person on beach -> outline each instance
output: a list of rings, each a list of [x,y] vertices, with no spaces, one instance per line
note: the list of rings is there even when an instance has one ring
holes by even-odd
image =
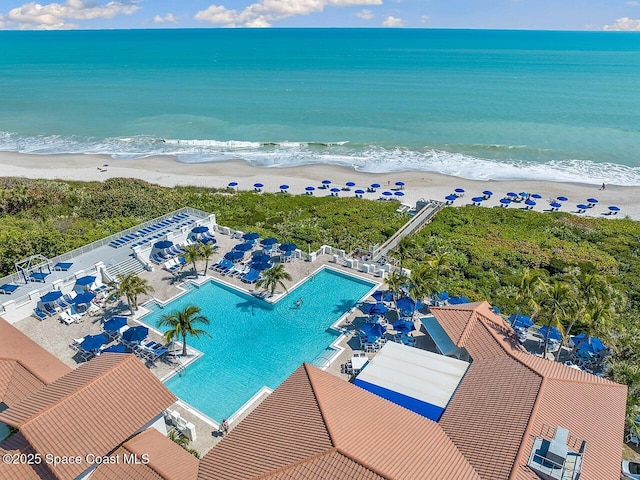
[[[600,188],[598,189],[601,190],[605,190],[606,186],[604,182],[603,182]]]

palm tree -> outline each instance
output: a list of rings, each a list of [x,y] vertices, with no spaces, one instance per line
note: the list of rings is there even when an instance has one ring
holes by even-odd
[[[256,287],[262,288],[266,291],[269,291],[269,296],[273,296],[279,285],[286,291],[288,291],[284,281],[285,280],[291,281],[292,277],[285,269],[283,264],[278,264],[262,272],[262,276],[256,283]]]
[[[447,251],[443,251],[439,252],[436,252],[433,257],[429,262],[429,265],[434,269],[435,273],[435,279],[437,284],[439,284],[440,277],[442,273],[446,272],[451,270],[451,265],[452,261],[450,253]]]
[[[209,261],[211,256],[218,251],[219,247],[211,242],[207,242],[209,243],[204,243],[200,245],[200,258],[205,260],[205,265],[203,275],[206,275],[207,270]]]
[[[181,310],[168,314],[162,316],[158,321],[158,327],[170,327],[164,334],[164,336],[167,342],[171,342],[177,337],[181,337],[183,346],[182,356],[187,356],[187,344],[186,339],[188,334],[197,338],[204,335],[212,337],[208,331],[196,328],[195,325],[199,323],[206,325],[210,324],[209,319],[205,316],[200,314],[201,310],[198,306],[192,305],[188,305]]]
[[[147,295],[152,292],[154,292],[154,288],[150,285],[149,285],[147,280],[140,278],[136,273],[130,273],[123,275],[118,275],[116,281],[109,284],[116,289],[116,298],[126,297],[131,313],[138,309],[137,300],[139,295]]]
[[[543,283],[542,280],[543,276],[541,271],[527,268],[522,270],[517,282],[515,298],[517,307],[514,318],[514,322],[525,308],[535,314],[539,309],[539,305],[537,299],[539,298]]]
[[[545,292],[542,302],[542,309],[547,319],[546,323],[547,329],[544,340],[544,357],[546,358],[548,348],[549,332],[550,326],[555,326],[561,333],[564,340],[565,336],[563,322],[567,319],[569,314],[576,302],[576,296],[572,285],[565,281],[561,280],[556,280],[550,285],[546,285]]]
[[[413,269],[409,278],[409,293],[414,302],[414,311],[411,313],[414,314],[417,306],[417,301],[422,300],[432,292],[436,290],[434,271],[432,268],[424,264],[420,264]]]
[[[201,250],[199,244],[193,244],[184,247],[184,252],[180,256],[185,259],[185,265],[191,263],[193,267],[193,271],[196,278],[198,277],[198,274],[196,266],[196,262],[201,259]]]
[[[414,240],[410,237],[405,237],[401,239],[396,248],[396,251],[400,260],[400,271],[403,267],[403,261],[408,258],[410,252],[415,246]]]
[[[600,298],[594,298],[585,308],[582,317],[586,324],[584,329],[585,337],[574,347],[577,351],[588,336],[595,336],[606,340],[610,340],[611,332],[613,325],[614,312],[609,304]]]
[[[397,309],[397,301],[402,290],[405,285],[409,282],[409,278],[403,274],[401,270],[396,270],[387,277],[386,282],[389,291],[391,292],[393,300],[396,305],[396,311]]]

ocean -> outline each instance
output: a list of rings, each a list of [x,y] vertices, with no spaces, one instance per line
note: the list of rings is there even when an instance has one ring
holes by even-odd
[[[521,179],[640,185],[640,34],[633,32],[583,32],[397,29],[194,29],[188,30],[80,31],[0,31],[0,150],[42,155],[68,153],[105,154],[122,161],[160,154],[175,156],[177,161],[187,163],[242,159],[254,166],[281,167],[314,164],[336,164],[370,172],[415,171],[436,172],[473,179]]]

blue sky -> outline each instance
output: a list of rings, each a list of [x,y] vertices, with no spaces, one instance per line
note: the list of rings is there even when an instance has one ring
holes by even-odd
[[[374,27],[514,29],[591,30],[640,30],[640,0],[75,0],[37,1],[0,0],[0,29],[47,29],[182,28],[245,27]]]

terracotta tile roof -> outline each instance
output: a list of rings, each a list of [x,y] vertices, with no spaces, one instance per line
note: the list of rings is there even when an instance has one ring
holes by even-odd
[[[615,478],[619,471],[626,402],[626,386],[527,353],[514,339],[513,332],[503,319],[491,311],[487,302],[465,306],[431,308],[433,313],[443,328],[459,346],[464,346],[474,360],[439,423],[483,479],[501,479],[534,480],[539,478],[526,466],[535,435],[540,436],[544,425],[566,427],[572,435],[588,441],[583,459],[581,479]]]
[[[10,407],[42,388],[45,384],[32,374],[17,361],[11,360],[0,359],[0,401]]]
[[[71,371],[71,368],[39,345],[16,328],[0,317],[0,359],[11,360],[17,361],[33,375],[44,383],[49,384]]]
[[[350,479],[355,478],[470,480],[479,478],[438,424],[372,394],[319,369],[306,364],[297,370],[222,441],[208,452],[200,463],[199,480],[222,480],[264,478]]]
[[[144,454],[148,455],[148,464],[133,464],[122,461],[117,464],[104,464],[98,467],[90,477],[95,480],[196,480],[198,473],[198,459],[154,428],[150,428],[136,435],[116,450],[113,455],[118,455],[118,459],[123,459],[127,456],[136,455],[138,459],[142,460]]]
[[[43,454],[84,456],[89,453],[102,456],[112,450],[151,421],[166,408],[175,402],[175,398],[153,374],[133,355],[105,354],[81,366],[12,407],[0,413],[0,421],[19,429],[35,451]],[[74,478],[91,466],[84,464],[55,466],[54,472],[58,478]]]
[[[7,480],[55,480],[55,476],[48,468],[45,462],[38,464],[33,464],[23,463],[11,464],[0,460],[0,479]],[[17,433],[0,443],[0,457],[5,454],[21,454],[32,455],[36,453],[21,433]]]

